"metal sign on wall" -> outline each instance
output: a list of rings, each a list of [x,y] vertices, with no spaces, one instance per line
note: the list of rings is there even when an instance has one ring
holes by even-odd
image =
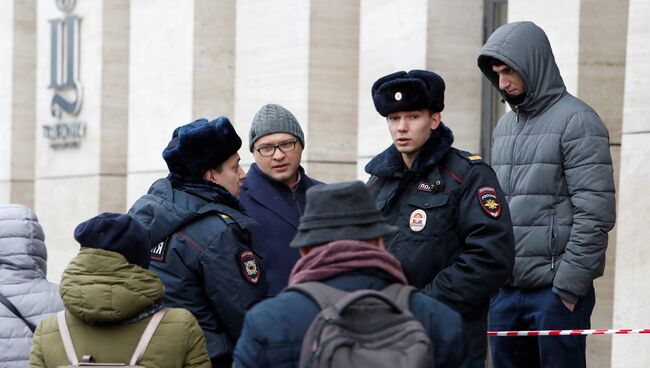
[[[54,149],[78,148],[86,134],[86,123],[73,119],[80,114],[83,100],[83,87],[79,79],[80,59],[80,29],[81,17],[71,14],[77,0],[56,0],[56,7],[64,13],[63,18],[50,19],[50,82],[48,86],[54,93],[50,105],[51,116],[57,120],[43,126],[43,136],[49,140],[50,147]]]

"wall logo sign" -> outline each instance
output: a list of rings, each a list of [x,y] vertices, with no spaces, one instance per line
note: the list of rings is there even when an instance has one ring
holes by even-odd
[[[55,149],[76,148],[80,146],[82,138],[86,136],[86,122],[75,121],[74,117],[78,116],[82,107],[83,95],[83,87],[79,78],[80,54],[80,29],[81,17],[71,14],[77,0],[55,0],[57,8],[64,13],[63,18],[50,19],[50,82],[47,88],[53,90],[53,95],[50,105],[50,114],[56,121],[42,126],[43,130],[43,136],[49,140],[51,148]]]

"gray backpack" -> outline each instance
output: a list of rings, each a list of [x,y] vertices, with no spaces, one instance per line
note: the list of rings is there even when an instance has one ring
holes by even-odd
[[[422,325],[409,310],[409,299],[415,288],[399,284],[392,284],[382,291],[362,290],[346,292],[315,281],[290,286],[286,289],[298,291],[312,298],[322,309],[310,326],[303,340],[299,363],[299,367],[371,367],[375,368],[388,367],[433,367],[433,349],[431,341]]]

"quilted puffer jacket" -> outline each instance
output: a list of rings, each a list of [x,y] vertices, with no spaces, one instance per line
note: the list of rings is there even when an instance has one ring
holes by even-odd
[[[151,272],[129,263],[121,254],[101,249],[81,248],[80,252],[70,263],[62,275],[61,293],[66,309],[66,319],[78,360],[88,354],[98,363],[128,363],[145,328],[154,313],[162,307],[161,303],[164,293],[162,282]],[[211,368],[201,329],[196,320],[189,311],[178,308],[171,308],[166,313],[156,330],[139,364],[147,368],[180,367]],[[53,367],[69,365],[55,316],[41,322],[35,333],[29,367]]]
[[[522,289],[552,286],[553,292],[570,302],[575,303],[589,291],[593,280],[603,274],[609,232],[615,224],[615,192],[608,131],[598,115],[591,107],[568,92],[561,77],[548,40],[543,30],[530,22],[515,22],[502,27],[492,35],[481,51],[478,60],[479,67],[497,89],[499,84],[497,75],[492,71],[490,58],[499,60],[517,72],[528,89],[523,101],[515,103],[502,91],[503,98],[510,103],[511,109],[499,121],[493,135],[492,164],[509,203],[514,230],[516,259],[510,285]]]
[[[46,281],[46,268],[47,252],[45,244],[43,231],[34,212],[30,209],[20,205],[6,205],[0,207],[0,293],[11,302],[26,319],[37,326],[41,319],[64,308],[58,292],[58,285]],[[32,342],[32,333],[25,323],[0,303],[0,367],[10,368],[15,367],[26,367]]]

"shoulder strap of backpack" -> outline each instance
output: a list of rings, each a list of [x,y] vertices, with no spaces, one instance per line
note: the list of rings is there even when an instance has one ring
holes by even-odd
[[[346,295],[348,294],[348,292],[337,289],[320,282],[304,282],[306,283],[295,284],[285,288],[285,291],[294,290],[302,293],[314,300],[319,306],[321,310],[335,304],[337,302]]]
[[[394,283],[382,290],[382,293],[389,297],[389,298],[395,302],[395,304],[405,312],[409,314],[413,314],[410,311],[410,298],[412,294],[416,289],[412,286],[398,283]]]
[[[24,317],[22,315],[18,310],[13,303],[1,294],[0,295],[0,302],[6,307],[15,315],[23,321],[31,331],[33,334],[37,326],[30,322]]]
[[[155,313],[148,323],[140,339],[132,356],[129,364],[132,366],[136,365],[140,360],[144,354],[160,322],[166,313],[168,308],[165,308]]]
[[[79,362],[77,356],[71,337],[70,332],[66,320],[65,315],[66,311],[65,309],[57,313],[57,322],[59,331],[66,354],[66,355],[71,366],[78,366]]]
[[[168,310],[165,308],[155,313],[148,323],[140,339],[132,356],[129,364],[133,366],[139,362],[145,351],[160,322]],[[57,321],[61,338],[63,343],[64,349],[70,365],[74,366],[78,366],[79,362],[72,340],[65,316],[65,309],[57,314]]]

